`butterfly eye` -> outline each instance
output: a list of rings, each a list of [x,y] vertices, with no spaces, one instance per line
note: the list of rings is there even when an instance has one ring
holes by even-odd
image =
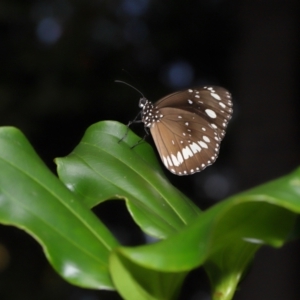
[[[168,170],[177,175],[189,175],[201,171],[208,166],[215,162],[218,155],[221,141],[225,135],[225,130],[232,115],[232,107],[231,94],[224,88],[212,86],[186,90],[177,92],[169,95],[157,101],[154,105],[144,97],[140,99],[139,105],[142,109],[142,117],[145,127],[149,127],[156,146],[163,163]]]
[[[140,98],[139,102],[139,106],[140,108],[144,108],[146,104],[148,101],[145,97],[141,97],[143,98]]]

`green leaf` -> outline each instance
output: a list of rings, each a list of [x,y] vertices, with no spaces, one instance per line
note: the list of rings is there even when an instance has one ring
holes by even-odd
[[[154,300],[175,299],[186,275],[189,271],[200,266],[204,267],[211,281],[214,300],[231,300],[237,286],[252,260],[257,250],[264,244],[279,247],[291,238],[299,236],[299,225],[296,221],[300,210],[300,169],[286,176],[230,198],[201,213],[188,199],[168,183],[157,162],[155,155],[147,143],[142,143],[132,149],[131,146],[138,142],[139,138],[130,131],[124,140],[120,141],[126,131],[126,127],[116,122],[100,122],[90,127],[80,143],[68,157],[57,159],[59,174],[64,183],[63,185],[44,165],[25,138],[18,130],[9,127],[0,129],[0,222],[16,226],[25,230],[35,237],[43,247],[47,257],[57,271],[69,282],[83,287],[112,289],[116,288],[125,299]],[[111,198],[124,199],[131,214],[144,231],[165,240],[149,245],[134,247],[119,247],[112,235],[89,209],[95,205]]]
[[[237,241],[234,243],[234,247],[224,247],[223,251],[210,256],[208,260],[205,262],[204,267],[209,276],[213,292],[212,298],[215,300],[219,299],[226,300],[224,299],[231,300],[236,290],[236,288],[239,282],[244,276],[245,271],[247,271],[249,265],[252,262],[254,255],[260,246],[242,241]]]
[[[300,177],[300,168],[289,175],[231,198],[218,204],[201,214],[194,223],[187,226],[179,232],[166,240],[150,245],[141,246],[133,248],[121,246],[115,254],[125,258],[142,268],[154,270],[161,272],[184,272],[200,266],[204,266],[210,278],[213,291],[213,299],[231,299],[241,278],[252,259],[254,254],[261,245],[266,244],[279,248],[291,235],[300,209],[300,191],[299,187]]]
[[[11,127],[1,127],[0,132],[0,223],[16,226],[26,231],[31,235],[41,244],[48,259],[59,274],[69,282],[83,287],[96,288],[114,289],[108,270],[108,260],[109,254],[118,244],[112,235],[93,213],[50,172],[34,151],[26,139],[20,131]]]
[[[106,121],[97,123],[89,127],[80,143],[71,154],[64,158],[56,159],[60,179],[75,193],[81,196],[88,207],[92,207],[101,202],[108,199],[125,199],[127,207],[135,221],[147,234],[160,238],[165,238],[177,232],[192,221],[200,214],[200,210],[188,199],[168,182],[158,165],[157,160],[150,146],[145,141],[133,148],[131,147],[137,144],[140,138],[130,131],[124,139],[120,141],[127,131],[127,127],[117,122]]]
[[[124,299],[133,300],[152,300],[167,299],[169,300],[176,299],[180,291],[181,286],[187,272],[162,272],[144,268],[134,263],[122,255],[121,255],[116,251],[112,253],[110,260],[110,268],[112,277],[116,287]]]

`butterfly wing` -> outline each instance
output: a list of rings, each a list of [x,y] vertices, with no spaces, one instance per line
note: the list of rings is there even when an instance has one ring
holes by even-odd
[[[163,114],[161,109],[166,107],[175,108],[179,108],[188,112],[194,113],[207,121],[209,126],[215,130],[220,138],[223,139],[228,122],[231,118],[232,114],[232,100],[231,95],[225,88],[214,86],[204,87],[176,92],[161,99],[154,104],[155,108],[159,110],[161,114]]]
[[[197,114],[182,109],[165,107],[160,109],[160,112],[163,116],[159,122],[153,123],[150,129],[152,135],[160,156],[166,168],[176,175],[189,175],[201,171],[216,160],[219,152],[220,143],[221,139],[215,129],[213,129],[208,121]]]

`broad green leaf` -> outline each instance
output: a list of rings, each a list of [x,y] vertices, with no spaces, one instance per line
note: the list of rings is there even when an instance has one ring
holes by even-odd
[[[279,247],[285,242],[295,223],[296,218],[295,214],[281,207],[262,202],[245,202],[242,204],[238,205],[222,217],[222,222],[215,232],[214,243],[217,244],[219,249],[214,249],[215,252],[211,251],[207,260],[204,265],[210,279],[214,292],[213,299],[231,299],[239,282],[257,250],[262,244],[268,244],[275,247]]]
[[[110,267],[112,278],[117,289],[123,297],[124,299],[133,300],[152,300],[167,299],[169,300],[176,299],[180,290],[183,281],[187,273],[188,272],[162,272],[144,268],[134,263],[125,257],[116,253],[118,252],[113,252],[110,258]]]
[[[204,267],[209,277],[211,284],[213,290],[212,295],[213,300],[217,300],[219,299],[226,300],[232,299],[239,281],[243,278],[245,271],[247,271],[249,265],[252,261],[255,253],[259,249],[260,245],[256,245],[251,243],[245,243],[243,240],[235,242],[233,247],[224,247],[224,249],[209,257],[209,259],[205,262]]]
[[[112,235],[90,210],[51,173],[34,151],[30,144],[19,130],[11,127],[1,127],[0,132],[0,222],[7,225],[13,225],[24,230],[34,237],[42,246],[49,261],[60,275],[66,280],[73,284],[84,287],[100,289],[114,289],[108,270],[108,260],[109,254],[118,244]]]
[[[161,170],[150,146],[145,141],[133,148],[131,147],[137,144],[140,138],[130,131],[124,139],[120,141],[127,131],[127,127],[117,122],[107,121],[97,123],[89,127],[81,141],[71,154],[64,158],[56,159],[60,179],[75,193],[81,196],[88,207],[92,207],[101,202],[111,198],[125,199],[127,207],[135,221],[147,234],[160,238],[165,238],[175,233],[194,220],[200,214],[200,210],[188,199],[168,182]]]
[[[119,255],[144,268],[164,272],[184,272],[200,266],[204,266],[211,280],[213,292],[213,299],[231,299],[239,281],[252,259],[254,254],[261,245],[266,244],[279,248],[291,235],[296,221],[297,215],[300,211],[300,191],[299,187],[300,177],[300,168],[289,175],[233,197],[218,204],[201,214],[194,223],[187,226],[178,233],[163,241],[150,245],[141,246],[133,248],[125,247],[118,248],[114,255]]]

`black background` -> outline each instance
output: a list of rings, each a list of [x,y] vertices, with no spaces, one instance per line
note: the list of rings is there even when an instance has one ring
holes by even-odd
[[[190,197],[202,208],[207,208],[225,197],[290,172],[299,164],[299,41],[299,12],[297,0],[250,0],[229,1],[215,0],[194,1],[126,0],[88,0],[84,1],[66,0],[1,0],[0,5],[0,126],[12,125],[21,129],[49,167],[55,172],[53,158],[67,155],[79,141],[88,126],[100,120],[116,120],[126,123],[134,118],[138,111],[139,94],[124,85],[114,83],[115,78],[124,80],[142,91],[152,102],[178,89],[205,84],[223,85],[233,94],[234,116],[229,125],[217,162],[202,173],[186,177],[179,177],[166,172],[172,182]],[[16,228],[0,226],[0,300],[27,299],[121,299],[114,292],[84,290],[72,286],[61,280],[47,263],[41,248],[31,237]],[[259,251],[252,267],[236,295],[235,300],[300,299],[299,243],[293,242],[278,250],[265,247]],[[122,243],[129,245],[141,243],[144,238],[128,216],[122,201],[114,201],[97,208],[95,212],[112,228]],[[205,300],[210,299],[207,278],[201,269],[195,271],[188,277],[180,299]],[[142,136],[142,126],[135,126],[134,130]]]

